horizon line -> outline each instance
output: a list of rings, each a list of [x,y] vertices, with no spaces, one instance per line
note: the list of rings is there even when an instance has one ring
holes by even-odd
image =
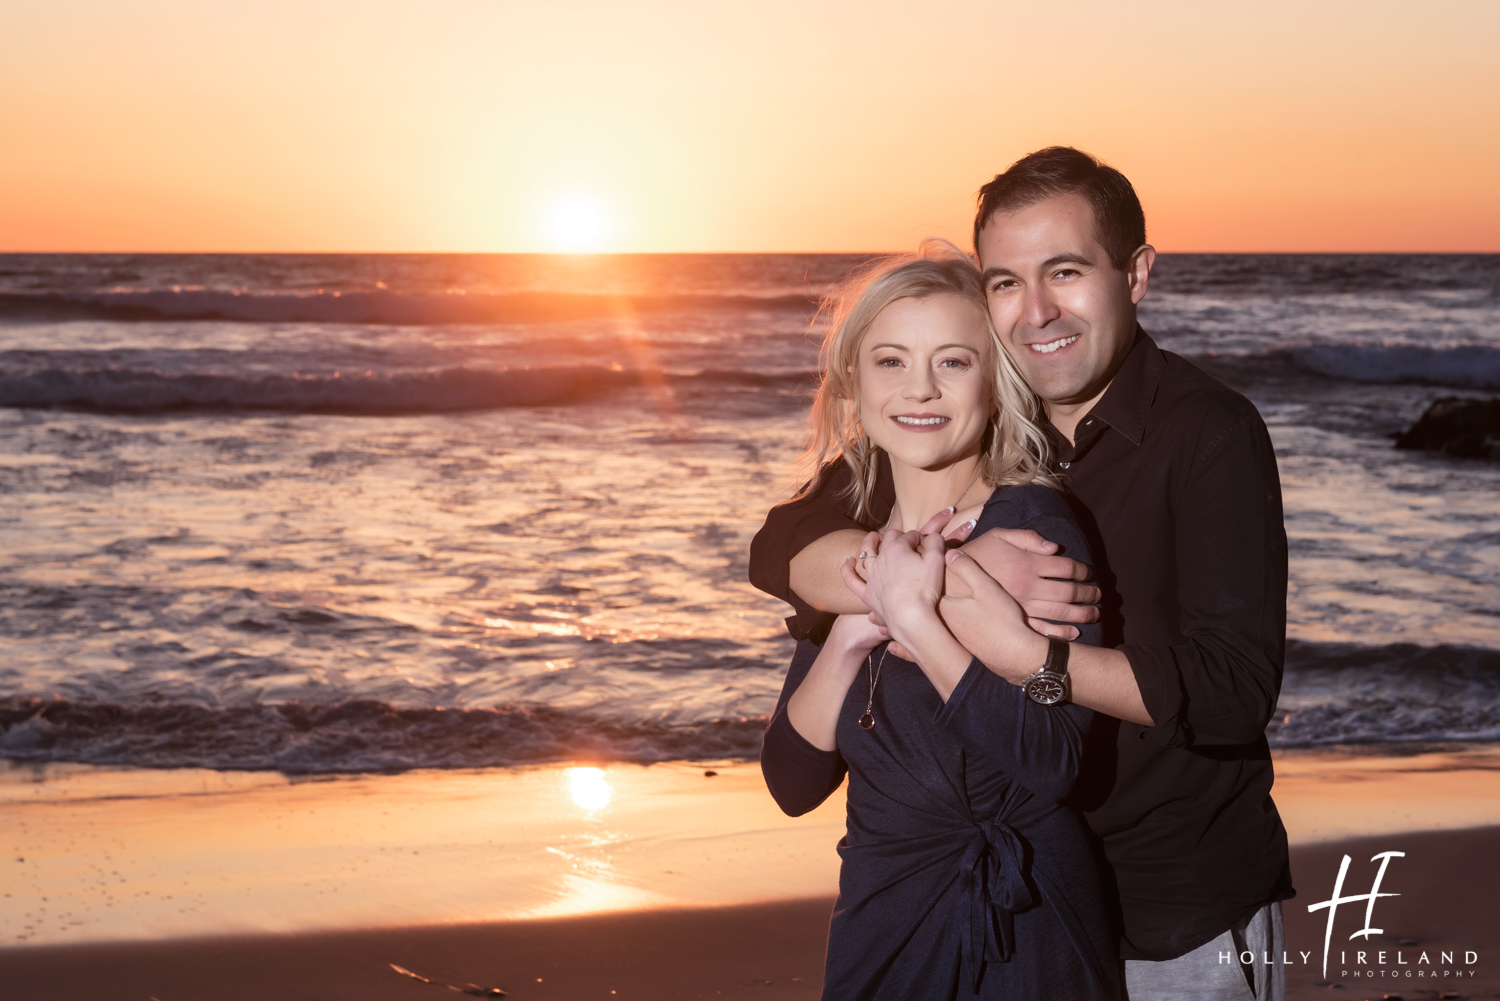
[[[20,255],[33,256],[51,255],[220,256],[521,256],[571,258],[673,256],[864,256],[911,253],[906,250],[732,250],[695,251],[690,250],[646,251],[622,250],[581,252],[577,251],[532,250],[508,251],[450,250],[132,250],[128,249],[58,250],[34,250],[0,249],[0,256]],[[1341,256],[1454,255],[1485,256],[1500,255],[1500,247],[1488,250],[1421,250],[1407,249],[1363,250],[1163,250],[1156,247],[1158,255],[1311,256]]]

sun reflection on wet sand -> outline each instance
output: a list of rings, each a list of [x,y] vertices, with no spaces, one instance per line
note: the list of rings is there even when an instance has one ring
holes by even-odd
[[[565,773],[571,798],[580,807],[591,812],[602,810],[610,804],[613,794],[613,790],[601,769],[594,767],[575,767],[567,769]]]
[[[298,780],[271,773],[127,770],[80,766],[0,767],[0,842],[14,850],[0,902],[0,946],[520,919],[660,907],[715,906],[835,895],[839,860],[834,846],[845,831],[842,792],[804,818],[787,818],[774,806],[755,763],[718,762],[711,769],[687,763],[435,771]],[[1278,758],[1277,792],[1293,844],[1343,833],[1357,807],[1357,831],[1369,832],[1490,825],[1500,819],[1500,751],[1488,748],[1385,763],[1318,753]]]

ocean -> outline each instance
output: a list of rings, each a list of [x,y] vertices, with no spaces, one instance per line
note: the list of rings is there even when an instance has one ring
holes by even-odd
[[[864,257],[832,255],[530,256],[438,255],[0,255],[0,756],[14,761],[277,770],[293,774],[594,761],[720,760],[754,756],[791,650],[780,605],[746,583],[747,546],[767,507],[791,494],[817,358],[816,298]],[[1280,463],[1291,552],[1288,671],[1269,741],[1279,747],[1500,740],[1500,464],[1393,449],[1392,438],[1440,396],[1500,396],[1500,255],[1163,255],[1141,315],[1148,332],[1252,398],[1269,425]]]

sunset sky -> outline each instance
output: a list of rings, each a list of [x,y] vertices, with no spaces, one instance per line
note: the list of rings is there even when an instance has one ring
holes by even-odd
[[[157,251],[852,251],[905,249],[929,234],[965,240],[976,187],[1031,148],[1076,144],[1124,170],[1143,196],[1151,241],[1164,251],[1500,251],[1500,5],[1491,0],[1058,3],[773,0],[735,5],[688,0],[559,0],[525,3],[471,0],[266,0],[248,5],[187,0],[9,0],[0,11],[0,250]]]

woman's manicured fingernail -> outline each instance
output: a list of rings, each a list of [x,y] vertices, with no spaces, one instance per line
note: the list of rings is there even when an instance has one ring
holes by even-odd
[[[954,513],[957,509],[953,506],[948,506],[950,507],[945,508],[945,512],[950,515]]]

